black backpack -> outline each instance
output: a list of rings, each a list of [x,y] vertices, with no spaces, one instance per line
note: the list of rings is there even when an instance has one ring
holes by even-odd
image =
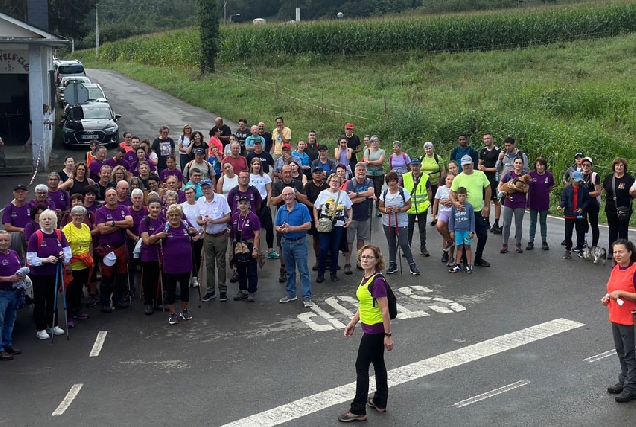
[[[397,315],[397,301],[395,295],[392,290],[385,278],[382,274],[379,273],[375,275],[374,274],[372,282],[368,286],[369,291],[372,295],[373,285],[377,278],[382,278],[385,282],[387,290],[388,307],[390,319],[395,319]],[[376,304],[376,300],[374,297],[373,303],[374,308]]]

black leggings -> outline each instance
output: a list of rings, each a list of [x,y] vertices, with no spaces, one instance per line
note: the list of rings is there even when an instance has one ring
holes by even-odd
[[[598,246],[599,237],[600,235],[598,223],[600,206],[599,207],[597,202],[593,201],[595,202],[590,202],[590,206],[588,212],[588,218],[592,233],[592,246]]]
[[[180,296],[180,300],[183,302],[189,302],[189,284],[190,272],[185,273],[173,274],[164,273],[163,278],[164,286],[167,294],[166,301],[168,305],[175,305],[175,294],[177,282],[179,282],[181,295]]]
[[[55,287],[55,275],[35,275],[31,274],[31,278],[33,286],[34,302],[34,307],[33,314],[37,332],[58,325],[58,320],[57,309],[54,305],[55,294],[57,290]],[[55,319],[52,318],[55,311]]]
[[[155,299],[159,300],[158,296],[159,294],[159,261],[151,261],[149,262],[142,262],[142,284],[144,296],[144,305],[152,305]]]
[[[609,234],[609,253],[613,252],[612,251],[611,245],[618,239],[621,238],[628,239],[628,233],[629,221],[619,221],[616,212],[609,212],[608,213],[606,209],[606,215],[608,224]],[[630,216],[631,218],[631,211]]]
[[[202,258],[203,239],[201,238],[196,241],[192,241],[193,260],[193,264],[192,277],[198,277],[198,273],[200,269]]]
[[[258,217],[261,225],[261,229],[265,229],[265,237],[267,245],[267,249],[273,248],[274,237],[273,226],[271,211],[270,206],[263,206],[261,210],[258,213]],[[262,202],[266,204],[266,201]]]
[[[88,282],[89,268],[85,268],[81,270],[72,270],[72,274],[73,278],[72,282],[68,285],[67,290],[67,299],[68,309],[72,312],[81,308],[81,299],[83,291],[83,286],[88,286]]]
[[[381,193],[384,183],[385,177],[384,175],[374,176],[367,175],[367,178],[371,179],[373,183],[375,196],[376,196],[376,210],[379,206],[379,202]]]

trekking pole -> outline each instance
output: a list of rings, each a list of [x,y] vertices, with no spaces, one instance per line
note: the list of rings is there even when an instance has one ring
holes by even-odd
[[[400,267],[400,273],[402,276],[403,272],[402,257],[401,250],[401,246],[399,240],[399,230],[398,217],[398,213],[394,211],[396,224],[396,239],[397,243],[398,255]]]
[[[51,327],[50,333],[51,332],[50,342],[53,343],[54,335],[53,329],[54,327],[57,308],[58,281],[60,276],[60,265],[61,264],[57,263],[55,269],[56,267],[55,277],[54,292],[53,313]]]
[[[159,280],[161,295],[162,308],[162,312],[165,312],[165,301],[163,281],[163,254],[164,256],[163,250],[162,239],[159,239],[159,244],[160,250],[159,257]],[[168,222],[165,226],[165,230],[167,233],[169,226]]]
[[[66,328],[66,332],[67,342],[70,338],[69,335],[68,314],[66,296],[66,288],[64,280],[64,267],[62,263],[60,266],[59,272],[60,270],[60,276],[62,287],[63,305],[64,313]]]
[[[206,233],[204,231],[203,238],[203,243],[201,251],[201,263],[199,268],[198,281],[198,294],[199,298],[198,303],[198,308],[201,308],[202,304],[202,286],[203,272],[203,268],[205,264],[206,237]]]

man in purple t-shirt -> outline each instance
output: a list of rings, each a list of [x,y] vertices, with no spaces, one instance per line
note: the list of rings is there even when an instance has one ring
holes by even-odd
[[[133,136],[131,139],[131,145],[132,149],[128,151],[124,154],[124,160],[126,160],[132,168],[133,163],[137,161],[137,150],[140,146],[140,138],[137,136]],[[146,153],[146,157],[148,157],[147,155]],[[146,159],[149,160],[149,158]]]
[[[99,147],[96,154],[94,159],[90,162],[89,169],[89,177],[95,182],[99,181],[100,177],[99,178],[101,168],[104,163],[106,157],[107,151],[106,147]]]
[[[115,307],[126,308],[130,305],[123,299],[126,288],[127,268],[128,263],[126,245],[126,234],[125,230],[133,226],[133,218],[127,213],[127,208],[118,204],[117,199],[117,191],[111,187],[105,193],[106,204],[96,211],[96,225],[100,233],[100,247],[104,256],[101,263],[102,275],[102,280],[100,288],[100,297],[103,312],[108,313],[114,311],[109,301],[112,293]],[[114,264],[108,266],[111,251],[116,257]]]
[[[252,212],[259,212],[262,204],[262,198],[257,188],[249,185],[250,181],[250,173],[247,171],[241,171],[238,175],[238,186],[233,188],[228,194],[227,198],[228,204],[232,212],[238,212],[238,200],[243,197],[247,198],[250,202]]]
[[[11,232],[22,233],[24,230],[24,226],[29,222],[30,218],[29,204],[26,200],[28,193],[27,187],[23,184],[19,184],[14,187],[13,194],[14,200],[5,207],[3,213],[2,222],[6,231]]]
[[[106,160],[104,162],[105,165],[109,165],[113,170],[117,166],[122,166],[128,171],[130,171],[131,167],[128,161],[125,160],[124,157],[126,153],[125,149],[121,147],[117,147],[115,151],[115,155],[113,157]]]
[[[58,174],[54,172],[49,173],[47,182],[48,188],[48,198],[53,202],[55,210],[59,217],[69,212],[70,208],[70,198],[68,192],[67,192],[58,188],[60,179]]]

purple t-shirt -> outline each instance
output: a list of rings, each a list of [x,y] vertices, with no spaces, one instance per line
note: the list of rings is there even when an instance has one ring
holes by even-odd
[[[53,233],[49,234],[43,232],[43,237],[42,244],[38,249],[38,244],[37,233],[33,233],[30,238],[28,243],[27,252],[35,252],[39,258],[46,258],[52,255],[57,257],[64,247],[70,246],[63,232],[61,234],[61,243],[58,239],[57,234],[55,231]],[[44,263],[40,266],[30,266],[31,275],[32,274],[37,276],[48,275],[54,276],[56,272],[56,264]]]
[[[376,300],[379,298],[387,297],[387,292],[386,283],[383,278],[376,278],[373,283],[372,290],[372,295]],[[382,322],[378,323],[374,325],[367,325],[361,322],[361,327],[364,334],[384,334],[384,326]]]
[[[40,225],[31,219],[24,227],[24,240],[28,242],[32,234],[36,231],[40,229]]]
[[[0,253],[0,276],[6,277],[15,274],[17,270],[21,267],[21,262],[17,254],[13,249],[9,249],[7,254]],[[0,290],[12,290],[13,282],[0,282]]]
[[[128,171],[130,171],[131,167],[129,163],[129,162],[124,159],[123,159],[118,162],[113,159],[115,158],[110,158],[106,160],[105,159],[104,164],[112,167],[110,168],[113,169],[117,166],[122,166]]]
[[[131,163],[131,167],[130,172],[135,176],[140,178],[140,174],[139,169],[140,165],[139,162],[135,161],[135,162]],[[148,160],[148,164],[151,172],[156,172],[156,167],[152,161]]]
[[[240,191],[238,186],[231,189],[227,196],[227,201],[230,208],[232,212],[238,212],[238,200],[241,196],[245,196],[249,199],[252,212],[257,212],[260,210],[262,203],[262,198],[257,188],[253,186],[249,186],[246,192]]]
[[[509,197],[504,199],[504,206],[508,207],[512,209],[516,209],[520,208],[525,209],[526,205],[526,193],[520,192],[516,192],[511,194],[512,201]],[[518,175],[513,171],[511,170],[504,175],[501,180],[502,184],[520,177],[523,175]]]
[[[47,209],[55,210],[56,208],[54,203],[47,195],[47,199],[43,202],[38,202],[36,198],[28,202],[28,206],[29,210],[34,206],[35,206],[40,203],[46,205]]]
[[[119,204],[116,209],[110,209],[106,206],[99,208],[96,213],[96,225],[104,223],[110,224],[113,221],[120,221],[125,219],[126,215],[128,215],[127,208]],[[99,238],[100,245],[118,247],[126,243],[126,234],[124,229],[120,229],[110,234],[100,234],[100,240]]]
[[[122,201],[117,201],[119,205],[124,206],[128,208],[130,208],[132,205],[132,203],[129,197],[127,197]]]
[[[63,212],[70,208],[70,198],[68,192],[59,189],[55,192],[49,191],[48,196],[52,201],[54,205],[55,209],[59,209]]]
[[[94,159],[90,162],[89,169],[89,176],[93,181],[98,182],[100,179],[99,174],[103,163],[96,159]]]
[[[5,207],[3,212],[2,221],[3,224],[10,224],[16,227],[24,228],[30,220],[30,204],[25,202],[25,206],[17,207],[10,203]]]
[[[141,220],[139,227],[139,234],[146,232],[150,236],[161,230],[163,231],[165,222],[160,219],[161,218],[155,219],[149,218],[148,222],[145,218]],[[155,244],[150,246],[146,245],[142,241],[141,250],[141,258],[140,258],[142,262],[155,262],[159,260],[158,255],[159,246],[158,242]]]
[[[192,272],[192,249],[187,228],[187,223],[181,222],[177,228],[168,227],[168,235],[163,244],[163,272],[167,274],[178,274]],[[152,234],[157,234],[164,231],[164,227]]]
[[[546,172],[542,175],[538,174],[535,169],[529,173],[532,179],[529,185],[529,189],[527,203],[529,209],[540,211],[545,211],[549,209],[550,195],[550,190],[555,184],[553,175],[549,172]]]
[[[242,216],[238,211],[230,218],[230,237],[233,239],[238,238],[238,231],[241,235],[241,240],[250,240],[254,239],[255,231],[259,231],[261,227],[260,222],[257,215],[250,211],[246,216]]]
[[[143,206],[141,208],[138,212],[131,206],[129,209],[129,214],[133,219],[134,226],[129,229],[132,233],[136,235],[140,235],[139,226],[144,217],[148,214],[147,207]]]
[[[162,172],[161,170],[160,178],[162,182],[164,182],[169,178],[167,177],[173,176],[177,177],[177,178],[179,182],[183,182],[184,178],[182,172],[177,168],[173,169],[175,170],[170,170],[166,168]]]
[[[84,206],[86,208],[88,212],[93,213],[91,214],[95,215],[97,210],[100,207],[96,204],[98,203],[93,203],[93,205],[89,207]]]

